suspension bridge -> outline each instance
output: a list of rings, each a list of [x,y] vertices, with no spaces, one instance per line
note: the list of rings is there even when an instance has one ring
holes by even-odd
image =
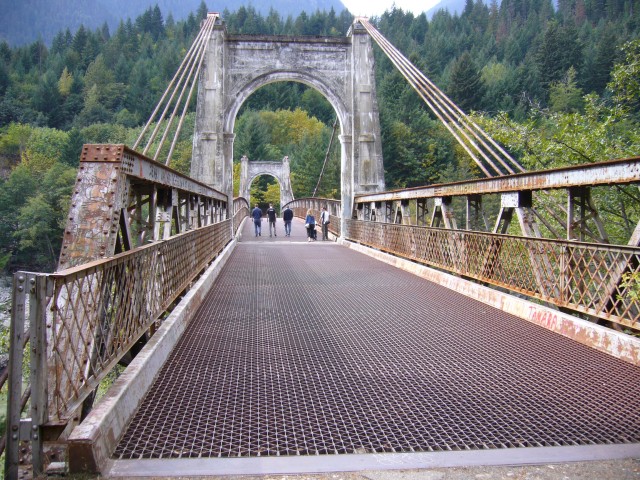
[[[528,172],[450,100],[364,18],[356,18],[345,38],[230,35],[218,14],[210,14],[135,145],[84,145],[56,273],[17,272],[14,277],[10,361],[4,380],[9,384],[5,473],[15,479],[28,465],[34,475],[60,468],[112,477],[330,472],[446,466],[523,464],[640,457],[640,361],[638,279],[640,264],[640,222],[624,244],[612,243],[593,196],[640,183],[640,157],[542,171]],[[299,81],[319,90],[335,108],[341,148],[341,199],[292,198],[288,161],[259,164],[243,159],[243,192],[260,173],[278,176],[284,202],[295,212],[291,237],[284,237],[279,219],[275,237],[254,237],[246,197],[233,198],[232,166],[235,118],[244,101],[259,87],[278,81]],[[382,50],[478,166],[486,178],[393,191],[385,190],[375,83],[374,47]],[[188,177],[171,169],[171,158],[194,94],[197,102],[191,173]],[[317,217],[324,206],[330,214],[330,241],[308,242],[302,220],[310,209]],[[118,364],[127,366],[105,394],[97,393]],[[24,361],[29,363],[29,377],[23,378]]]

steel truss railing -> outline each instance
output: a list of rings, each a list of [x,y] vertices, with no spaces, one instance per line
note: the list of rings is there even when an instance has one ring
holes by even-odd
[[[79,416],[81,407],[90,407],[96,387],[118,362],[127,362],[135,353],[134,345],[152,336],[165,315],[194,279],[217,256],[233,237],[248,212],[248,204],[244,198],[235,198],[230,212],[226,195],[154,161],[122,145],[84,145],[57,272],[52,274],[19,273],[15,275],[12,313],[9,378],[9,424],[12,432],[7,438],[6,472],[9,478],[17,478],[19,441],[31,440],[34,471],[42,471],[42,435],[55,440],[70,420]],[[31,383],[26,392],[22,391],[23,348],[28,342],[31,353]],[[20,420],[21,413],[27,404],[31,391],[31,418]]]
[[[625,301],[639,294],[636,251],[640,243],[640,221],[633,231],[618,230],[618,243],[628,242],[626,247],[610,246],[610,237],[605,220],[601,218],[592,194],[597,186],[601,191],[640,184],[640,157],[520,174],[355,196],[354,219],[434,228],[443,227],[458,234],[449,238],[452,246],[456,246],[459,238],[469,238],[470,231],[491,232],[496,235],[510,233],[511,242],[522,242],[521,252],[528,252],[528,279],[536,284],[524,287],[517,276],[512,285],[507,278],[481,278],[467,268],[455,269],[447,262],[436,262],[438,267],[542,299],[548,302],[638,330],[635,305],[625,307]],[[603,249],[592,255],[581,253],[567,257],[546,246],[555,240],[569,242],[565,245],[576,245],[577,252],[589,241]],[[492,259],[499,254],[497,247],[505,244],[504,240],[496,240],[494,249],[476,251],[472,248],[451,249],[449,255],[462,255],[454,261],[466,266],[467,255],[488,254],[485,264],[491,266]],[[557,201],[556,209],[541,216],[534,207],[548,201]],[[559,270],[558,263],[567,279],[561,284],[554,276]],[[498,196],[493,198],[492,211],[487,211],[487,200],[491,200],[491,195]],[[611,254],[627,247],[632,254]],[[384,250],[393,252],[397,245],[385,245]],[[407,252],[398,246],[400,255],[407,256]],[[560,226],[560,230],[550,224],[552,220]],[[573,269],[571,261],[582,267]],[[501,262],[508,266],[508,256]],[[504,276],[510,272],[506,269],[501,269]],[[518,268],[514,254],[513,264]],[[419,255],[416,261],[424,262]],[[598,286],[597,294],[591,291]],[[537,221],[547,229],[540,228]]]
[[[233,206],[234,206],[233,227],[233,231],[235,235],[240,227],[242,221],[245,217],[249,216],[249,210],[250,210],[248,201],[242,197],[238,197],[234,199]]]
[[[310,209],[317,219],[323,206],[327,206],[332,216],[330,230],[336,236],[474,280],[499,287],[625,327],[640,331],[640,307],[638,296],[640,287],[635,280],[624,281],[625,276],[633,278],[640,274],[640,248],[634,245],[622,246],[520,236],[457,229],[451,227],[439,228],[407,223],[396,224],[392,213],[375,217],[373,209],[354,209],[357,215],[367,210],[361,219],[345,219],[346,232],[340,229],[340,201],[315,198],[301,198],[288,204],[297,217],[304,218]],[[426,193],[417,189],[363,196],[368,200],[379,196],[389,202]],[[448,194],[459,188],[459,193],[466,191],[460,183],[435,188],[434,193],[449,188]]]
[[[631,158],[495,177],[361,195],[355,196],[355,209],[358,219],[374,219],[393,223],[397,222],[437,227],[443,224],[448,228],[458,228],[458,222],[463,229],[491,231],[495,233],[505,233],[513,217],[517,216],[523,236],[550,236],[554,238],[605,243],[610,243],[604,223],[592,198],[592,192],[595,188],[606,189],[640,184],[640,157]],[[499,210],[495,211],[495,218],[486,208],[486,201],[492,195],[498,195]],[[640,223],[627,241],[634,246],[640,244]],[[542,215],[545,206],[553,205],[554,209],[549,209]],[[542,226],[546,227],[547,235],[543,235]]]
[[[123,252],[155,241],[166,240],[172,236],[221,221],[229,218],[227,195],[158,163],[123,145],[100,144],[84,146],[63,239],[58,269],[64,269]]]
[[[42,469],[42,440],[77,416],[82,403],[142,335],[157,328],[168,310],[193,281],[216,257],[233,237],[233,220],[229,219],[124,253],[51,274],[19,272],[14,276],[14,294],[12,314],[12,346],[10,372],[10,401],[8,425],[7,467],[13,474],[18,466],[18,449],[20,440],[31,440],[34,454],[34,472]],[[31,419],[21,419],[19,402],[22,380],[22,347],[25,342],[23,332],[27,322],[30,326],[31,358]]]
[[[640,248],[532,238],[476,232],[394,224],[348,219],[345,223],[348,230],[343,234],[346,239],[472,279],[508,289],[553,304],[617,323],[640,331],[640,305],[631,285],[619,282],[619,265],[625,265],[629,274],[640,274]]]

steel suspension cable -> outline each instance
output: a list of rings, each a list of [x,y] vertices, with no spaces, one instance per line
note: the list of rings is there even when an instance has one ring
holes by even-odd
[[[166,117],[168,111],[174,100],[176,94],[185,79],[185,76],[189,67],[193,65],[195,56],[199,50],[202,40],[204,37],[204,30],[201,30],[193,44],[194,50],[189,53],[185,58],[186,62],[183,69],[177,84],[174,87],[162,113],[159,118],[153,131],[150,137],[147,141],[146,145],[142,153],[146,155],[155,140],[157,134],[162,126],[162,122]],[[186,82],[190,81],[187,77]]]
[[[526,170],[516,161],[472,120],[401,53],[365,18],[359,18],[358,20],[374,40],[422,99],[487,176],[492,176],[488,170],[471,150],[469,144],[478,152],[495,173],[502,174],[502,172],[487,155],[487,151],[508,173],[522,172]],[[477,140],[483,148],[478,145],[470,136]],[[463,136],[467,142],[463,141],[459,134]],[[454,127],[458,132],[454,132]]]
[[[203,23],[200,30],[171,81],[139,136],[134,145],[134,149],[138,147],[147,133],[151,124],[156,121],[155,128],[147,141],[142,153],[146,155],[152,146],[172,104],[174,104],[173,112],[168,120],[154,155],[154,161],[157,159],[168,135],[176,113],[180,106],[187,86],[191,84],[188,97],[179,122],[167,159],[165,163],[168,165],[180,132],[192,95],[193,90],[198,78],[203,61],[209,36],[219,16],[218,14],[209,14]],[[156,116],[164,104],[164,108],[160,116]],[[177,94],[179,98],[173,102]]]
[[[171,158],[178,140],[189,105],[191,101],[192,97],[197,82],[195,79],[191,84],[187,99],[184,104],[183,108],[178,125],[165,162],[165,166],[169,166]],[[203,61],[205,57],[206,49],[206,42],[201,52],[196,75],[196,79],[198,78],[199,74]],[[213,26],[213,22],[212,22],[205,38],[207,38]]]
[[[449,121],[469,143],[484,159],[496,173],[500,174],[501,172],[493,162],[486,154],[469,136],[470,133],[477,141],[478,137],[474,132],[464,128],[459,122],[459,115],[455,115],[447,105],[443,103],[424,80],[426,77],[378,32],[369,24],[372,30],[370,34],[412,86],[419,94],[440,120],[447,126],[441,115],[445,116]],[[460,137],[449,130],[470,155],[487,176],[491,176],[478,159],[467,147],[466,143],[461,141]],[[423,95],[427,95],[433,102],[430,102],[425,99]],[[507,167],[507,171],[512,170]]]
[[[161,107],[166,97],[169,93],[171,91],[175,92],[175,89],[171,90],[179,74],[182,72],[185,65],[190,60],[192,52],[196,47],[199,41],[199,39],[203,34],[203,30],[200,30],[198,34],[177,70],[151,115],[133,146],[133,150],[137,148],[144,137],[151,123],[153,122],[158,111]],[[168,106],[167,104],[161,118],[164,118]]]
[[[371,34],[388,56],[393,57],[397,62],[396,64],[403,75],[412,85],[418,92],[427,94],[439,109],[481,155],[485,160],[496,172],[500,173],[500,171],[481,149],[470,139],[468,134],[470,134],[484,146],[494,158],[499,161],[508,172],[513,173],[513,170],[498,156],[486,144],[473,130],[468,128],[470,123],[474,126],[473,122],[469,122],[463,112],[452,102],[434,85],[385,38],[371,26],[372,31]],[[464,124],[459,122],[466,119],[467,129]],[[454,106],[454,110],[449,106]]]
[[[207,22],[203,28],[206,32],[202,37],[197,53],[194,57],[186,80],[183,84],[178,98],[175,103],[173,111],[166,124],[161,140],[153,158],[156,162],[161,152],[161,149],[168,135],[177,111],[181,103],[185,92],[188,85],[191,84],[190,94],[192,92],[197,80],[204,57],[209,36],[212,26],[212,22]],[[183,110],[181,119],[178,125],[182,126],[182,121],[188,106],[188,100]],[[177,141],[178,131],[174,132],[174,141]],[[168,165],[170,161],[169,157],[165,163]],[[172,142],[173,146],[176,143]],[[189,101],[191,97],[189,94]]]
[[[491,155],[510,173],[526,172],[525,168],[514,159],[481,128],[467,116],[464,112],[407,59],[365,18],[358,19],[387,56],[409,82],[418,94],[487,176],[492,176],[468,147],[453,130],[448,123],[444,121],[443,116],[447,118],[470,142],[487,161],[498,175],[502,174],[478,147],[475,143],[471,141],[465,132],[469,132],[473,137],[478,139]],[[544,208],[559,225],[566,229],[566,224],[555,213],[554,209],[545,204]],[[530,208],[534,215],[555,235],[560,238],[551,224],[535,210]],[[501,155],[497,153],[481,139],[479,135],[488,141]],[[437,110],[429,99],[439,107],[441,111]],[[462,122],[467,128],[462,128],[458,121]],[[554,208],[563,208],[561,205]]]
[[[429,89],[425,89],[419,80],[419,76],[415,72],[420,70],[406,70],[403,65],[411,63],[400,53],[380,34],[371,26],[370,34],[378,44],[383,51],[431,110],[438,118],[470,156],[486,176],[493,176],[485,167],[477,156],[471,150],[468,144],[472,145],[483,157],[495,172],[499,172],[498,168],[483,153],[462,127],[458,124],[457,120],[448,113],[447,110],[442,108],[438,99]],[[453,129],[454,126],[462,136],[463,135],[467,141],[465,143]]]
[[[517,170],[524,172],[526,170],[514,159],[481,128],[474,122],[447,96],[427,77],[408,60],[385,38],[378,32],[379,36],[393,49],[395,50],[417,79],[423,86],[440,100],[440,105],[443,105],[451,114],[456,116],[458,120],[465,124],[469,128],[471,132],[477,132],[479,136],[475,134],[473,136],[480,141],[485,148],[511,173],[515,173],[514,171],[505,160],[515,166]],[[483,138],[492,144],[502,155],[502,157],[494,152],[485,142]]]

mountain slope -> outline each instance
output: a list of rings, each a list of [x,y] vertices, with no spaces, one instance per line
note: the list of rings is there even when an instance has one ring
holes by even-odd
[[[81,24],[92,30],[108,23],[111,33],[115,31],[120,21],[135,18],[157,4],[165,20],[170,13],[176,21],[184,19],[191,13],[196,13],[203,0],[22,0],[17,2],[13,0],[0,0],[0,41],[5,40],[12,46],[25,44],[40,39],[49,45],[57,32],[69,28],[73,34]],[[290,15],[296,16],[303,11],[310,13],[320,10],[328,11],[332,8],[338,13],[345,9],[340,0],[269,0],[257,2],[250,0],[242,0],[238,2],[231,0],[222,0],[209,7],[209,11],[237,10],[241,6],[252,6],[259,12],[266,15],[272,7],[284,18]]]

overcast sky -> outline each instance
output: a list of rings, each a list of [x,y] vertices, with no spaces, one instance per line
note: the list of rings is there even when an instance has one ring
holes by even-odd
[[[409,11],[416,15],[426,11],[439,2],[439,0],[353,0],[342,0],[342,2],[348,9],[351,13],[357,16],[379,16],[387,10],[391,10],[393,5],[405,11]]]

